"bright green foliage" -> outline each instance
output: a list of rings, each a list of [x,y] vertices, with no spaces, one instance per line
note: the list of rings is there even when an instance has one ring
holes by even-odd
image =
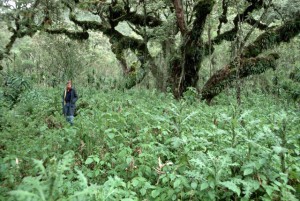
[[[9,194],[14,197],[18,200],[37,200],[37,201],[44,200],[48,201],[61,199],[62,200],[66,200],[68,197],[68,200],[95,200],[95,194],[99,187],[95,185],[88,185],[87,180],[84,176],[81,171],[74,169],[72,166],[74,162],[74,152],[67,152],[62,155],[62,159],[58,160],[54,157],[50,159],[49,163],[47,168],[45,168],[42,161],[38,160],[33,160],[37,172],[35,177],[25,177],[22,183],[17,190],[11,191]]]
[[[198,100],[193,89],[190,89],[182,100],[176,102],[171,95],[151,91],[139,90],[101,92],[91,88],[85,89],[76,87],[80,98],[77,104],[78,108],[74,126],[70,127],[61,115],[61,89],[33,89],[23,94],[13,109],[8,111],[3,105],[5,124],[0,133],[0,177],[1,183],[0,200],[205,200],[298,200],[300,191],[299,142],[300,121],[299,108],[285,105],[281,100],[258,94],[253,94],[244,101],[240,107],[232,104],[233,100],[220,96],[213,105],[209,106]]]
[[[295,101],[300,99],[300,66],[296,66],[290,74],[290,79],[284,79],[281,85],[282,89],[284,89],[291,98]],[[299,62],[298,65],[300,65]]]
[[[16,75],[9,73],[3,78],[5,79],[4,84],[3,91],[3,95],[2,95],[10,105],[11,106],[19,101],[19,99],[22,93],[29,89],[31,87],[28,79],[25,78],[21,75]]]

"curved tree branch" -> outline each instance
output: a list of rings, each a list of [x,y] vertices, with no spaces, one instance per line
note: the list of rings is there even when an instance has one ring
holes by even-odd
[[[250,13],[251,13],[255,10],[261,9],[263,6],[264,5],[263,0],[246,0],[252,4],[246,8],[242,14],[238,14],[234,19],[234,21],[233,19],[234,26],[237,30],[238,26],[238,23],[241,22],[246,21],[247,23],[247,19]]]
[[[261,23],[263,22],[258,21],[255,19],[251,17],[249,17],[246,21],[247,23],[251,25],[256,27],[261,30],[266,30],[268,27],[268,25]]]
[[[43,22],[45,21],[46,17],[43,18],[42,24],[38,25],[34,24],[34,18],[37,12],[36,10],[40,4],[41,2],[40,0],[36,0],[32,5],[32,6],[28,8],[26,6],[26,12],[23,13],[22,18],[19,16],[22,14],[18,13],[14,18],[15,28],[11,27],[8,28],[9,31],[13,33],[10,38],[9,42],[6,44],[4,52],[0,53],[0,62],[3,58],[4,60],[4,55],[9,55],[10,52],[17,38],[23,38],[24,36],[28,36],[32,37],[37,31],[42,29],[44,24]]]
[[[70,39],[77,40],[86,40],[90,37],[89,36],[88,32],[82,32],[70,31],[66,29],[46,29],[45,32],[52,34],[63,34],[70,38]]]
[[[247,57],[245,58],[254,57],[258,55],[264,51],[273,47],[276,45],[280,44],[282,42],[289,42],[289,41],[300,33],[300,12],[298,12],[293,20],[286,22],[281,26],[275,29],[272,29],[265,32],[258,37],[257,38],[254,42],[246,47],[245,48],[242,54],[242,57]]]
[[[276,67],[275,60],[279,58],[279,56],[275,54],[272,54],[266,57],[256,57],[264,51],[273,47],[283,42],[287,42],[300,33],[300,11],[293,20],[287,22],[281,26],[275,29],[269,30],[262,34],[251,44],[246,47],[242,53],[241,64],[239,71],[239,77],[242,78],[246,77],[250,75],[259,74],[265,72],[267,69]],[[217,95],[236,78],[237,74],[237,68],[232,63],[224,68],[218,71],[207,81],[202,90],[202,99],[209,101]]]
[[[66,6],[70,9],[69,19],[77,25],[81,27],[84,31],[91,30],[95,30],[100,31],[109,38],[110,43],[112,44],[111,48],[116,57],[120,63],[124,74],[128,77],[129,81],[126,85],[126,88],[130,88],[141,82],[146,75],[148,71],[146,66],[150,65],[150,70],[158,69],[153,62],[147,63],[145,56],[151,59],[146,59],[152,61],[151,56],[146,45],[146,41],[123,35],[113,28],[118,25],[119,22],[125,20],[137,26],[146,26],[153,27],[161,25],[163,22],[151,16],[148,16],[139,14],[132,12],[127,8],[125,3],[124,8],[119,6],[116,2],[112,2],[109,8],[109,24],[105,24],[93,21],[78,21],[73,13],[74,9],[69,5]],[[129,49],[136,53],[136,55],[141,64],[141,72],[135,72],[140,74],[138,76],[132,76],[132,73],[136,70],[127,65],[126,59],[123,52],[125,49]],[[70,36],[73,37],[73,35]]]
[[[253,12],[255,10],[261,9],[263,6],[263,1],[261,0],[248,0],[248,2],[252,3],[251,5],[246,8],[242,14],[240,14],[236,15],[233,21],[234,25],[234,26],[232,29],[220,34],[213,39],[211,40],[212,44],[219,44],[223,41],[225,40],[228,41],[232,41],[235,39],[238,29],[238,23],[240,19],[240,22],[246,22],[253,26],[257,26],[257,28],[265,30],[266,28],[267,30],[267,25],[261,24],[263,23],[258,22],[254,19],[250,17],[249,18],[249,14]]]
[[[280,57],[276,54],[271,54],[265,57],[249,58],[242,59],[238,70],[236,66],[236,65],[232,63],[220,70],[215,73],[206,83],[201,91],[202,99],[209,102],[223,90],[228,86],[233,83],[234,80],[237,79],[237,76],[240,78],[244,78],[251,75],[260,74],[271,68],[274,69],[276,68],[276,60]],[[239,73],[237,74],[237,69]]]
[[[222,23],[226,24],[228,21],[227,17],[228,5],[228,0],[222,0],[222,9],[223,11],[220,17],[219,18],[219,23],[217,33],[217,35],[220,35],[221,27],[222,27]]]
[[[96,21],[80,21],[76,19],[75,15],[74,15],[71,13],[70,12],[69,19],[77,25],[81,27],[84,31],[88,30],[92,30],[104,32],[111,28],[109,25],[104,25]]]

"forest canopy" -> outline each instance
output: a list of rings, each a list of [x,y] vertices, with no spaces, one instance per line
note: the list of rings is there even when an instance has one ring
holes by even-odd
[[[97,45],[108,48],[105,52],[110,59],[110,65],[119,72],[124,80],[123,87],[131,88],[142,82],[150,74],[156,88],[164,92],[170,89],[176,98],[180,98],[189,88],[196,88],[202,99],[209,101],[229,86],[233,86],[234,82],[243,78],[263,73],[270,69],[275,69],[281,53],[274,49],[280,44],[288,42],[299,36],[300,24],[299,0],[247,0],[243,1],[231,0],[170,0],[166,1],[134,0],[112,0],[108,1],[76,0],[21,0],[15,1],[5,0],[0,4],[1,13],[0,18],[6,29],[1,30],[11,37],[1,40],[2,48],[0,52],[1,66],[6,66],[7,61],[11,60],[11,51],[18,39],[29,37],[35,38],[39,36],[56,37],[68,47],[79,42],[89,41],[91,50]],[[72,68],[67,64],[62,64],[57,83],[75,74],[70,71],[84,71],[77,67]],[[92,57],[104,60],[105,56],[95,50]],[[90,80],[94,77],[98,65],[89,69]],[[87,53],[78,53],[86,60],[91,60],[87,52],[93,52],[85,47]],[[36,64],[38,59],[35,54],[30,62]],[[91,62],[83,64],[78,61],[78,66],[84,65],[88,69]],[[47,77],[52,76],[39,73]]]

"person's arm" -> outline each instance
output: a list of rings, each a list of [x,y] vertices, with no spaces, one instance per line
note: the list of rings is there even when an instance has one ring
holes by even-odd
[[[75,89],[73,89],[74,91],[74,96],[72,102],[74,105],[78,99],[78,97],[77,93]]]

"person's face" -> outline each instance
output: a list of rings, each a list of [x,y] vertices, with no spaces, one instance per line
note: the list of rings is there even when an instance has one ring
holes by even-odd
[[[71,82],[68,82],[67,85],[67,89],[71,89]]]

